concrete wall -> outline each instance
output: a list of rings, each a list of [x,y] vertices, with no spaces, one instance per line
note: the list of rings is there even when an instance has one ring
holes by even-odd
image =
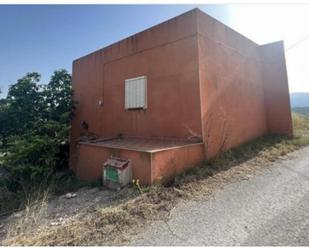
[[[142,184],[152,184],[151,169],[151,153],[147,152],[136,151],[123,149],[117,149],[107,148],[93,144],[80,144],[78,147],[79,159],[76,165],[76,174],[80,179],[87,180],[93,180],[98,179],[102,177],[102,173],[103,163],[113,155],[122,158],[129,158],[132,162],[132,169],[133,179],[140,179]]]
[[[94,180],[102,177],[102,169],[103,163],[113,155],[122,158],[130,159],[132,163],[132,171],[133,179],[139,179],[142,185],[150,184],[156,181],[165,181],[179,173],[195,166],[204,159],[204,152],[202,143],[183,146],[151,152],[147,152],[123,149],[115,148],[109,148],[94,144],[86,143],[81,143],[78,147],[78,151],[79,157],[76,166],[76,174],[80,179],[87,180]]]
[[[199,58],[199,70],[201,102],[201,111],[203,130],[203,137],[206,144],[206,152],[209,157],[216,155],[221,149],[227,149],[241,144],[263,135],[267,133],[266,109],[264,101],[264,95],[263,78],[261,73],[260,52],[260,47],[256,44],[228,27],[200,11],[198,11],[198,36]]]
[[[189,145],[160,151],[152,153],[151,160],[151,168],[152,182],[159,180],[165,181],[173,177],[177,174],[185,171],[191,168],[204,161],[204,143],[199,143],[201,144]]]
[[[70,165],[74,168],[78,161],[77,141],[82,130],[80,124],[85,120],[89,125],[89,130],[101,137],[109,137],[122,133],[129,136],[186,138],[194,134],[203,138],[205,145],[204,152],[209,158],[221,151],[239,145],[268,133],[276,133],[292,135],[292,129],[288,87],[283,48],[282,42],[260,46],[197,9],[195,9],[184,14],[74,61],[73,66],[73,87],[78,104],[75,117],[72,123]],[[124,85],[125,79],[136,77],[146,75],[148,79],[147,92],[148,106],[146,110],[126,111],[124,107]],[[167,161],[171,160],[162,153],[163,157],[156,160],[162,162],[156,166],[156,173],[164,172],[169,175],[169,170],[162,170],[162,167],[171,167]],[[97,103],[102,100],[102,107]]]
[[[185,138],[191,136],[190,131],[202,136],[198,76],[198,56],[196,28],[196,11],[191,11],[119,42],[110,46],[74,61],[73,66],[73,84],[75,99],[79,102],[77,106],[76,115],[72,123],[71,140],[71,165],[75,165],[77,156],[76,152],[77,140],[82,130],[80,124],[85,120],[89,125],[89,130],[101,137],[107,137],[114,136],[120,133],[130,136],[155,137],[170,137]],[[148,108],[144,110],[124,110],[124,93],[125,79],[137,77],[137,76],[147,75],[147,90]],[[104,103],[101,107],[98,103],[99,99]]]
[[[286,67],[285,59],[283,42],[276,42],[274,43],[268,44],[261,46],[261,56],[263,68],[262,72],[263,78],[265,95],[266,113],[268,127],[269,133],[281,134],[285,134],[291,136],[293,135],[291,115],[290,104],[290,100]]]

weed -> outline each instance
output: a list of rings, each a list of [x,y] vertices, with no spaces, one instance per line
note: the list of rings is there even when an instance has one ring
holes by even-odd
[[[283,136],[269,135],[258,139],[254,141],[223,153],[216,159],[202,163],[197,167],[192,168],[186,172],[176,175],[172,185],[166,187],[159,183],[148,187],[142,187],[138,184],[137,188],[132,188],[129,196],[122,196],[118,198],[107,208],[99,208],[93,212],[80,214],[75,217],[71,223],[56,228],[44,227],[36,230],[34,234],[12,233],[4,242],[5,245],[84,245],[121,244],[127,241],[126,235],[133,233],[139,226],[143,226],[147,222],[158,218],[163,219],[168,218],[172,209],[180,198],[206,198],[214,193],[216,189],[221,187],[228,182],[236,181],[250,177],[269,165],[269,163],[288,153],[301,147],[309,144],[309,123],[306,117],[293,114],[294,130],[295,135],[293,139]]]
[[[133,179],[132,182],[133,186],[137,188],[142,195],[143,191],[143,190],[140,185],[139,180],[140,179]]]

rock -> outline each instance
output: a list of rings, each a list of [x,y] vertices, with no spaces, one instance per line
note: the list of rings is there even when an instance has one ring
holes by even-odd
[[[15,218],[21,218],[22,216],[22,212],[16,212],[18,213],[14,213],[13,216]]]
[[[68,199],[70,199],[75,197],[78,195],[75,193],[68,193],[64,196]]]
[[[54,221],[50,223],[51,225],[52,226],[56,226],[63,225],[67,222],[66,221],[63,217],[60,217],[56,220],[58,221]]]

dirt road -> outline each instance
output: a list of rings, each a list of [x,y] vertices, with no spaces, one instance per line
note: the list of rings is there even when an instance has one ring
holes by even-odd
[[[291,153],[286,160],[275,162],[273,166],[267,168],[260,174],[250,179],[228,185],[214,195],[211,199],[198,201],[183,201],[174,208],[168,221],[157,221],[133,239],[130,245],[168,245],[225,246],[240,245],[259,246],[263,245],[272,246],[305,246],[309,246],[309,147]]]

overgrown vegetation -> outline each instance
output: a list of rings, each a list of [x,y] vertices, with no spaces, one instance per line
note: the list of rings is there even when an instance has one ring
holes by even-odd
[[[47,201],[49,192],[59,194],[65,191],[73,191],[81,187],[96,184],[78,180],[67,168],[68,164],[68,144],[70,121],[74,112],[74,104],[72,100],[71,77],[65,70],[59,70],[54,72],[49,84],[40,84],[40,75],[36,73],[29,73],[10,87],[7,98],[0,100],[0,178],[0,214],[24,208],[23,216],[13,224],[3,244],[10,245],[96,245],[104,243],[122,243],[125,239],[126,232],[139,225],[156,218],[168,218],[170,211],[180,198],[192,198],[205,197],[212,194],[214,190],[225,183],[255,174],[257,170],[264,167],[269,163],[292,151],[309,144],[309,118],[303,110],[293,114],[294,139],[281,136],[269,135],[235,149],[227,151],[214,160],[206,162],[184,173],[178,175],[166,186],[159,185],[143,188],[137,183],[124,195],[111,202],[109,207],[100,207],[90,212],[77,214],[70,222],[63,225],[54,227],[37,225]]]
[[[10,86],[7,97],[0,100],[0,168],[2,175],[0,178],[0,212],[17,209],[28,199],[35,193],[36,194],[47,187],[54,178],[54,173],[58,170],[62,170],[66,169],[68,164],[70,120],[73,114],[74,108],[74,104],[72,99],[71,76],[66,70],[59,70],[54,72],[48,84],[40,84],[40,75],[37,73],[29,73]]]
[[[128,191],[134,192],[129,200],[127,194],[111,203],[109,207],[97,207],[97,209],[76,215],[69,223],[55,227],[40,227],[32,232],[24,233],[17,233],[7,237],[3,244],[8,245],[106,245],[125,244],[133,233],[150,221],[159,218],[164,220],[169,218],[170,213],[178,200],[185,198],[205,198],[213,194],[217,188],[221,188],[225,183],[249,178],[267,166],[273,161],[296,149],[309,144],[309,118],[298,114],[293,114],[294,131],[295,137],[292,139],[281,136],[267,136],[259,139],[235,149],[225,152],[215,160],[201,164],[201,165],[176,176],[174,182],[168,186],[156,185],[149,187],[135,190],[131,188]]]

